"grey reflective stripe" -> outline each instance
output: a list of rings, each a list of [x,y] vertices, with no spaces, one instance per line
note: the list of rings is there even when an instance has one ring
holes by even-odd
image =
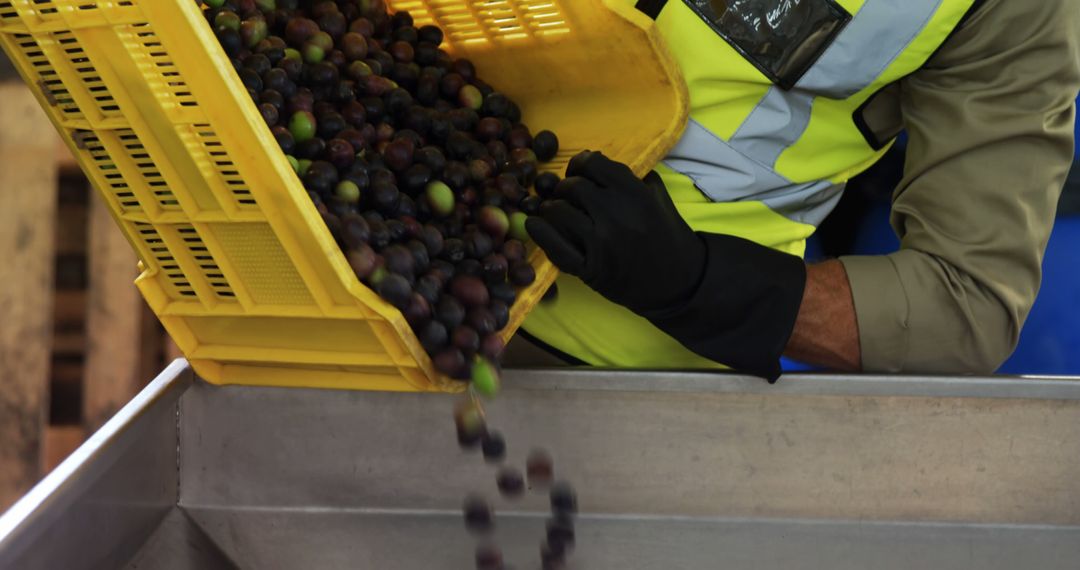
[[[796,184],[778,174],[772,169],[756,162],[710,132],[691,118],[680,141],[664,160],[664,164],[673,170],[689,177],[702,192],[715,202],[761,201],[773,211],[794,221],[817,226],[832,210],[841,195],[843,186],[824,181]]]
[[[731,144],[756,161],[771,167],[775,165],[781,153],[800,138],[808,126],[815,97],[811,94],[785,91],[777,86],[773,86],[732,137]]]
[[[788,92],[774,85],[729,140],[724,142],[693,120],[680,142],[665,161],[669,167],[692,178],[701,190],[715,201],[760,200],[778,207],[773,209],[796,221],[817,224],[831,209],[840,194],[834,185],[826,181],[796,184],[775,173],[776,163],[782,153],[802,137],[808,126],[816,97],[845,99],[869,87],[918,36],[941,5],[943,0],[868,0],[792,90]],[[811,197],[806,193],[826,191],[824,197]],[[806,208],[806,212],[799,212],[800,205]]]
[[[794,88],[837,99],[845,99],[869,87],[914,40],[925,27],[941,5],[943,0],[870,0],[863,6],[810,70],[800,80]]]

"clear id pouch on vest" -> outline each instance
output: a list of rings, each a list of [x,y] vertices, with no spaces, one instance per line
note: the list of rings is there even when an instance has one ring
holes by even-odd
[[[683,0],[708,25],[776,84],[785,89],[791,89],[824,52],[853,16],[833,0]]]

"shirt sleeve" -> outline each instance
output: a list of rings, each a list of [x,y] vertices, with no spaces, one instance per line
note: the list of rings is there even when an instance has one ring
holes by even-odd
[[[1080,0],[986,0],[920,71],[902,80],[900,106],[909,139],[904,178],[894,193],[891,223],[901,240],[901,251],[887,256],[842,258],[852,289],[859,329],[864,370],[888,372],[991,373],[1011,354],[1040,287],[1042,258],[1053,225],[1058,198],[1073,158],[1074,105],[1080,82]]]

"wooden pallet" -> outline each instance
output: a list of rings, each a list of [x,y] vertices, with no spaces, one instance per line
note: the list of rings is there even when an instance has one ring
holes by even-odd
[[[135,255],[27,88],[20,82],[0,82],[0,228],[0,417],[0,513],[125,404],[176,353],[132,283],[137,271]]]

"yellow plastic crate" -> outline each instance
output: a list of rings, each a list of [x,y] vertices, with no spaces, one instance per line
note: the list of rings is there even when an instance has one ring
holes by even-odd
[[[140,257],[141,275],[135,283],[200,376],[217,383],[414,391],[461,389],[461,385],[439,376],[400,313],[358,281],[287,162],[193,0],[0,0],[0,41],[70,147]],[[527,125],[556,131],[563,148],[549,168],[561,172],[570,156],[583,149],[600,149],[644,173],[674,144],[686,121],[688,95],[677,67],[667,53],[651,20],[634,10],[630,0],[390,0],[394,9],[409,9],[419,24],[434,23],[446,30],[448,50],[473,59],[482,77],[520,103]],[[532,252],[538,281],[519,297],[504,335],[509,338],[557,275],[540,251]]]

